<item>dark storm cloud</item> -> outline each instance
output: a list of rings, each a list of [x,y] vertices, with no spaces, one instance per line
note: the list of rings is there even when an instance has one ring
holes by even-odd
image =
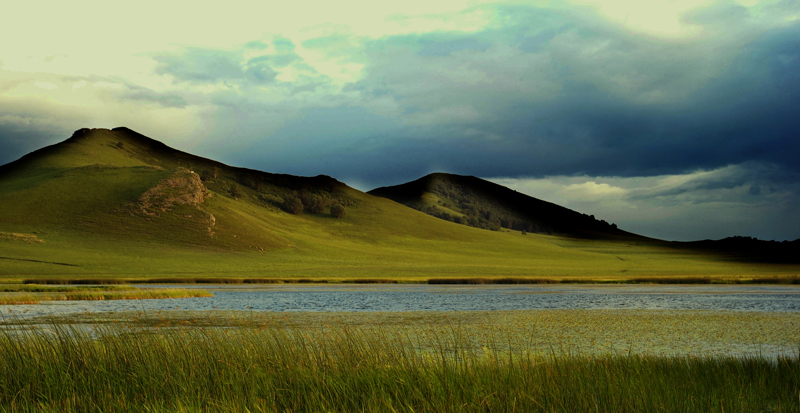
[[[730,166],[707,172],[700,172],[691,175],[691,179],[676,184],[648,189],[642,189],[628,197],[632,200],[644,200],[656,198],[675,198],[682,195],[691,195],[693,203],[716,202],[758,202],[763,199],[762,195],[766,196],[778,192],[786,194],[786,198],[795,204],[800,204],[800,183],[796,179],[799,175],[778,165],[755,162],[747,162],[734,166]]]
[[[37,119],[27,119],[24,123],[16,124],[0,124],[0,165],[15,161],[24,155],[28,153],[69,137],[68,131],[57,127],[41,125],[37,126]]]
[[[419,116],[422,126],[405,128],[395,141],[387,139],[387,151],[397,152],[408,146],[409,167],[419,171],[425,168],[417,153],[430,154],[442,168],[463,171],[479,171],[490,176],[506,176],[583,173],[593,175],[646,175],[672,173],[750,161],[776,163],[792,170],[800,168],[794,156],[800,152],[800,116],[800,24],[768,31],[745,44],[674,42],[643,38],[602,23],[549,11],[515,7],[511,23],[476,34],[449,35],[446,41],[441,34],[391,37],[368,44],[367,77],[350,87],[374,98],[392,97],[412,125]],[[747,10],[731,5],[722,5],[685,17],[694,24],[714,25],[746,19]],[[477,116],[448,119],[443,107],[469,107]],[[413,145],[407,145],[403,138],[417,138]]]
[[[630,199],[643,202],[660,197],[679,202],[690,194],[695,204],[716,198],[704,195],[727,190],[731,197],[754,197],[766,200],[773,193],[790,194],[781,199],[793,199],[800,166],[795,157],[800,151],[800,120],[800,23],[771,29],[753,29],[746,9],[721,2],[715,6],[683,17],[686,22],[714,31],[726,22],[740,25],[728,27],[729,35],[678,41],[653,38],[631,33],[589,15],[519,6],[496,9],[501,22],[477,33],[437,33],[395,36],[359,42],[348,36],[329,36],[304,42],[303,47],[319,49],[341,60],[344,50],[360,47],[353,60],[365,64],[361,79],[344,87],[344,93],[358,93],[358,98],[335,106],[301,108],[298,115],[242,153],[229,155],[240,163],[272,171],[304,175],[329,174],[365,189],[404,182],[435,171],[490,177],[599,176],[635,177],[692,173],[735,165],[750,165],[727,174],[713,174],[683,186],[673,186],[660,193],[636,192]],[[390,102],[389,109],[373,110],[380,102]],[[253,106],[254,113],[280,110]],[[258,122],[249,126],[251,134],[258,134]]]
[[[279,37],[268,43],[258,40],[233,51],[190,48],[176,54],[156,55],[157,72],[191,84],[233,83],[241,89],[214,92],[209,101],[235,120],[241,140],[251,140],[245,153],[228,156],[267,169],[300,174],[326,173],[338,176],[354,176],[377,185],[394,183],[436,170],[493,177],[565,175],[616,176],[646,176],[683,173],[749,162],[777,165],[784,171],[800,171],[794,154],[800,153],[800,120],[800,23],[761,24],[740,5],[723,1],[683,16],[683,22],[702,29],[704,34],[692,39],[672,40],[635,34],[585,11],[548,10],[526,5],[494,7],[495,23],[476,33],[447,31],[369,39],[339,33],[304,41],[303,45],[336,61],[363,64],[360,80],[345,85],[338,96],[327,77],[319,75],[299,57],[291,40]],[[303,94],[308,97],[291,101],[261,100],[260,91],[247,87],[279,83],[289,99]],[[277,72],[291,66],[314,74],[285,82],[276,80]],[[798,4],[789,0],[761,13],[778,16]],[[182,105],[182,100],[163,97],[165,104]],[[219,117],[220,134],[230,124]],[[253,57],[252,49],[265,52]],[[268,137],[258,131],[270,129]]]

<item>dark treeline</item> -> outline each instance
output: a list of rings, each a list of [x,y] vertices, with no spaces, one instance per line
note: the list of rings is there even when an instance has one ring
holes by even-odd
[[[235,168],[224,170],[215,167],[211,169],[205,169],[200,172],[201,179],[208,188],[216,192],[226,194],[235,199],[246,197],[252,202],[281,209],[289,213],[297,215],[303,213],[323,213],[329,208],[333,207],[337,212],[339,207],[355,206],[356,201],[349,197],[343,190],[344,185],[334,179],[327,176],[308,177],[274,174],[251,170]]]

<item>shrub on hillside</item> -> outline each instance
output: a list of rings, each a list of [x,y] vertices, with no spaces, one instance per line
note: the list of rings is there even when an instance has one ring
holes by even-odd
[[[242,190],[238,185],[234,184],[232,184],[229,189],[229,193],[233,198],[238,200],[239,198],[243,196],[243,194]]]
[[[333,217],[337,218],[341,218],[345,217],[346,214],[345,209],[342,205],[338,204],[335,204],[330,207],[330,212]]]
[[[200,177],[202,181],[207,182],[212,181],[217,179],[219,175],[219,168],[215,167],[211,168],[213,169],[203,169],[200,173]]]
[[[300,198],[296,197],[297,196],[292,196],[284,201],[284,210],[292,214],[297,215],[301,214],[304,208],[304,206]]]
[[[315,213],[320,213],[324,212],[326,204],[325,200],[321,197],[313,194],[308,196],[308,208],[310,212]]]

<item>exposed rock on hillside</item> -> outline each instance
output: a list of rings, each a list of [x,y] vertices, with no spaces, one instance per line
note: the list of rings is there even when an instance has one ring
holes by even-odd
[[[179,166],[168,178],[162,180],[155,186],[143,193],[139,198],[139,205],[144,213],[150,215],[154,215],[156,211],[167,212],[175,205],[183,205],[198,206],[203,203],[209,195],[208,191],[197,174]]]
[[[216,222],[215,216],[199,206],[211,195],[202,182],[198,174],[183,167],[177,167],[169,177],[161,180],[158,184],[144,192],[138,199],[137,208],[141,213],[150,216],[168,212],[178,205],[194,206],[198,211],[208,222],[208,231],[213,235],[211,228],[215,226]],[[192,218],[192,215],[186,215],[185,218]]]

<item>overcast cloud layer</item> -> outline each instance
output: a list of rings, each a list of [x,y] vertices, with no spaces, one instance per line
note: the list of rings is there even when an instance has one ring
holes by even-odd
[[[362,190],[409,181],[436,170],[488,178],[526,193],[617,223],[621,228],[655,237],[683,240],[745,235],[778,240],[800,238],[800,161],[800,0],[699,2],[658,0],[650,2],[496,2],[410,3],[398,6],[298,4],[294,10],[254,9],[247,2],[219,10],[187,5],[156,11],[146,2],[134,10],[105,10],[130,17],[91,19],[82,14],[92,6],[52,11],[60,14],[37,26],[23,20],[0,30],[0,36],[25,39],[0,53],[0,164],[11,161],[32,150],[65,139],[77,128],[126,126],[178,148],[238,166],[299,175],[329,174]],[[19,9],[18,15],[42,20],[41,11]]]

